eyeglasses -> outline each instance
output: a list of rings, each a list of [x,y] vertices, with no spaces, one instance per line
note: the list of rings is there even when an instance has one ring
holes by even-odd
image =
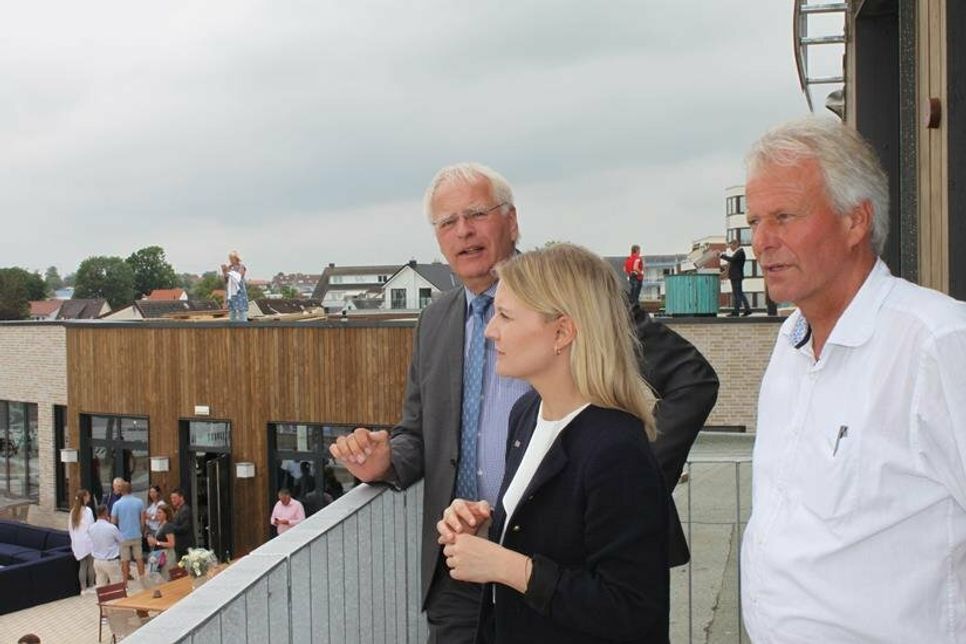
[[[493,211],[506,205],[505,201],[485,210],[479,210],[453,214],[431,222],[438,232],[446,232],[455,229],[457,222],[461,217],[465,223],[479,223],[487,219]]]

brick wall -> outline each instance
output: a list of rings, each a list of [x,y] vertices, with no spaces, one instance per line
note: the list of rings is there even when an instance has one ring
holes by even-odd
[[[664,320],[671,328],[694,344],[704,355],[716,371],[720,382],[718,401],[707,422],[710,426],[745,426],[746,431],[755,432],[757,415],[757,399],[761,381],[773,348],[782,320],[755,318],[724,319],[719,318],[699,321],[685,319],[679,320]]]
[[[44,323],[30,325],[0,324],[0,400],[33,403],[38,405],[38,436],[39,480],[40,486],[39,503],[42,508],[53,510],[55,505],[55,467],[63,467],[55,461],[53,427],[53,405],[67,405],[66,344],[64,327],[60,324]]]

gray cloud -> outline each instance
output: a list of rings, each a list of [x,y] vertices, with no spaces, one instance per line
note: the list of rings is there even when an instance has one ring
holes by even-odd
[[[89,254],[127,254],[146,244],[162,244],[178,271],[201,271],[217,264],[228,247],[241,249],[256,277],[283,270],[317,271],[326,263],[427,260],[439,255],[419,210],[422,188],[440,164],[477,159],[500,169],[516,186],[527,241],[570,238],[607,255],[622,252],[632,236],[652,252],[681,252],[692,238],[723,232],[723,188],[742,179],[742,150],[764,127],[804,111],[792,62],[790,5],[772,0],[667,0],[570,3],[525,0],[517,3],[389,2],[267,2],[252,0],[172,6],[109,2],[90,5],[62,2],[53,21],[50,6],[27,3],[3,9],[5,25],[16,25],[0,44],[0,207],[6,223],[0,242],[0,265],[59,266],[66,274]]]

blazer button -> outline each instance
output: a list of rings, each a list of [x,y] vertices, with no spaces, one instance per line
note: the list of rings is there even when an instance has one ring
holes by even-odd
[[[519,524],[512,526],[512,531],[515,532],[519,532],[520,530],[520,526]]]

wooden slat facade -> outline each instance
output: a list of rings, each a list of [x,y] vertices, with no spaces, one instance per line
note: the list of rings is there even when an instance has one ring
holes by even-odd
[[[167,491],[180,485],[179,420],[230,420],[232,463],[247,461],[257,464],[255,479],[235,479],[232,472],[232,519],[235,554],[244,554],[265,541],[269,535],[268,424],[275,422],[365,425],[391,425],[398,420],[412,344],[413,324],[278,326],[242,325],[112,325],[68,326],[67,331],[68,404],[72,445],[79,445],[80,417],[87,414],[148,417],[150,454],[170,457],[170,472],[151,473],[151,480]],[[201,418],[194,416],[195,405],[209,405],[210,416]]]

